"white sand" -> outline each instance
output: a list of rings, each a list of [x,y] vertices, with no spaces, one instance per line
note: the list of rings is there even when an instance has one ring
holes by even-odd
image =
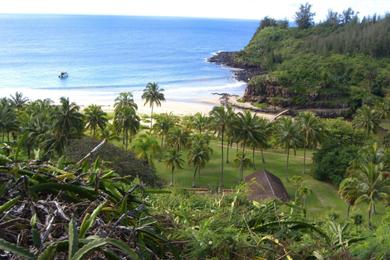
[[[214,106],[220,106],[219,96],[210,96],[212,97],[202,100],[198,100],[190,102],[182,101],[176,101],[168,100],[162,103],[160,107],[154,107],[154,113],[169,113],[171,112],[176,115],[190,115],[194,114],[198,112],[203,114],[207,114],[211,111]],[[149,114],[151,110],[150,106],[148,105],[145,106],[143,100],[135,100],[138,107],[138,113],[143,114]],[[109,106],[102,106],[103,110],[107,112],[112,112],[114,108],[113,109],[113,104]]]

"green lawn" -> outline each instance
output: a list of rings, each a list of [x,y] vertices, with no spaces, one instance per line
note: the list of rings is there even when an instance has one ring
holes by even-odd
[[[288,181],[288,177],[295,175],[302,176],[305,184],[312,190],[312,194],[307,198],[307,205],[311,212],[315,214],[317,212],[321,214],[325,211],[328,212],[334,212],[340,215],[345,215],[346,205],[338,196],[336,188],[329,184],[315,180],[309,173],[303,174],[303,151],[297,151],[296,157],[292,154],[290,158],[289,171],[286,171],[286,154],[282,151],[268,150],[264,152],[266,162],[264,166],[261,162],[261,155],[259,150],[255,154],[256,169],[250,168],[246,169],[244,173],[245,176],[250,174],[257,170],[266,169],[280,178],[285,186],[290,196],[294,197],[295,188],[293,184]],[[213,188],[217,187],[219,183],[221,154],[220,143],[212,140],[211,145],[213,152],[211,160],[201,172],[200,178],[195,180],[198,187],[206,187]],[[224,177],[226,187],[232,188],[239,184],[239,170],[233,161],[236,155],[236,149],[232,148],[229,156],[231,160],[230,164],[225,164]],[[183,169],[180,169],[175,172],[175,187],[191,187],[193,172],[193,168],[186,164]],[[167,168],[163,162],[156,160],[155,164],[157,175],[169,183],[171,176],[170,169]],[[248,150],[248,156],[252,159],[252,152]],[[306,172],[310,172],[309,164]],[[308,165],[311,160],[307,159]],[[184,158],[187,159],[186,154],[184,154]],[[312,154],[309,152],[308,157]]]
[[[280,178],[285,186],[291,198],[294,198],[295,187],[293,183],[289,182],[288,177],[298,175],[303,177],[303,182],[310,188],[312,192],[307,199],[306,203],[308,211],[308,217],[311,218],[325,217],[333,213],[338,214],[341,218],[345,218],[347,207],[344,201],[338,196],[336,187],[328,183],[322,182],[314,179],[310,173],[311,159],[311,151],[307,153],[307,173],[303,175],[303,150],[298,150],[296,155],[291,152],[289,168],[288,174],[286,171],[286,154],[281,150],[273,150],[269,149],[264,152],[266,162],[264,166],[261,162],[261,155],[260,151],[256,151],[255,156],[256,169],[251,168],[245,169],[244,174],[246,176],[257,170],[266,169]],[[220,175],[221,149],[220,142],[213,140],[210,145],[213,150],[211,159],[207,164],[205,168],[201,170],[201,176],[196,178],[196,183],[197,187],[205,187],[215,189],[219,186]],[[236,187],[239,183],[239,170],[233,161],[236,155],[236,149],[234,146],[230,151],[229,158],[231,162],[228,164],[224,163],[224,173],[225,187],[230,188]],[[183,158],[185,161],[184,168],[175,171],[175,188],[191,188],[194,169],[187,164],[187,153],[184,151]],[[157,175],[164,180],[168,184],[170,183],[171,173],[169,169],[162,160],[161,162],[158,158],[154,160]],[[366,218],[367,205],[362,204],[352,209],[351,214],[361,213]],[[373,222],[379,221],[385,209],[383,205],[378,205],[378,215],[374,217]],[[252,151],[247,149],[247,156],[252,158]],[[122,145],[117,140],[113,144]],[[226,147],[224,153],[226,159]]]

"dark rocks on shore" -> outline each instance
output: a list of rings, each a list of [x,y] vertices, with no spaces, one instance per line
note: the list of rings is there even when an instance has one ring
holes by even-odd
[[[236,58],[237,52],[218,52],[218,53],[208,59],[208,63],[209,62],[229,67],[231,68],[234,75],[237,80],[247,82],[254,76],[262,74],[262,69],[258,66],[254,66],[238,62]]]
[[[347,105],[341,104],[335,107],[331,107],[325,102],[331,97],[320,97],[312,96],[313,100],[310,101],[301,106],[293,106],[291,103],[291,99],[294,95],[289,92],[287,88],[278,85],[274,82],[266,82],[262,88],[259,88],[253,81],[252,84],[248,84],[243,97],[245,101],[249,102],[269,104],[264,108],[260,108],[252,109],[258,112],[269,113],[278,113],[286,109],[288,109],[287,115],[295,116],[299,111],[311,111],[321,117],[327,118],[346,117],[350,116],[350,110]],[[246,82],[247,83],[254,77],[265,73],[260,66],[256,66],[242,63],[238,61],[237,56],[240,52],[219,52],[208,59],[209,62],[229,67],[237,80]],[[228,93],[217,93],[225,98],[221,98],[221,102],[226,102]],[[278,105],[272,105],[272,98],[278,98]],[[324,100],[324,102],[320,102],[319,100]]]

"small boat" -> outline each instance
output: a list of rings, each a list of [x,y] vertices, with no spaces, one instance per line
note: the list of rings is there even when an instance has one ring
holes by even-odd
[[[67,72],[61,72],[58,76],[58,78],[63,79],[69,78],[67,77],[69,76]]]

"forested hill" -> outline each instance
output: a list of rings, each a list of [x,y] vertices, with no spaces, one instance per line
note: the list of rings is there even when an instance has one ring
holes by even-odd
[[[315,25],[312,21],[314,14],[310,12],[310,5],[302,5],[300,10],[296,14],[297,27],[288,27],[287,21],[278,21],[267,17],[262,20],[258,29],[247,46],[235,55],[235,61],[240,67],[258,68],[258,75],[251,77],[244,98],[248,101],[263,103],[263,107],[267,106],[273,107],[337,109],[345,115],[350,115],[362,104],[374,103],[386,96],[389,89],[390,81],[390,14],[383,17],[376,16],[360,18],[349,8],[340,15],[334,12],[330,11],[325,21]]]

